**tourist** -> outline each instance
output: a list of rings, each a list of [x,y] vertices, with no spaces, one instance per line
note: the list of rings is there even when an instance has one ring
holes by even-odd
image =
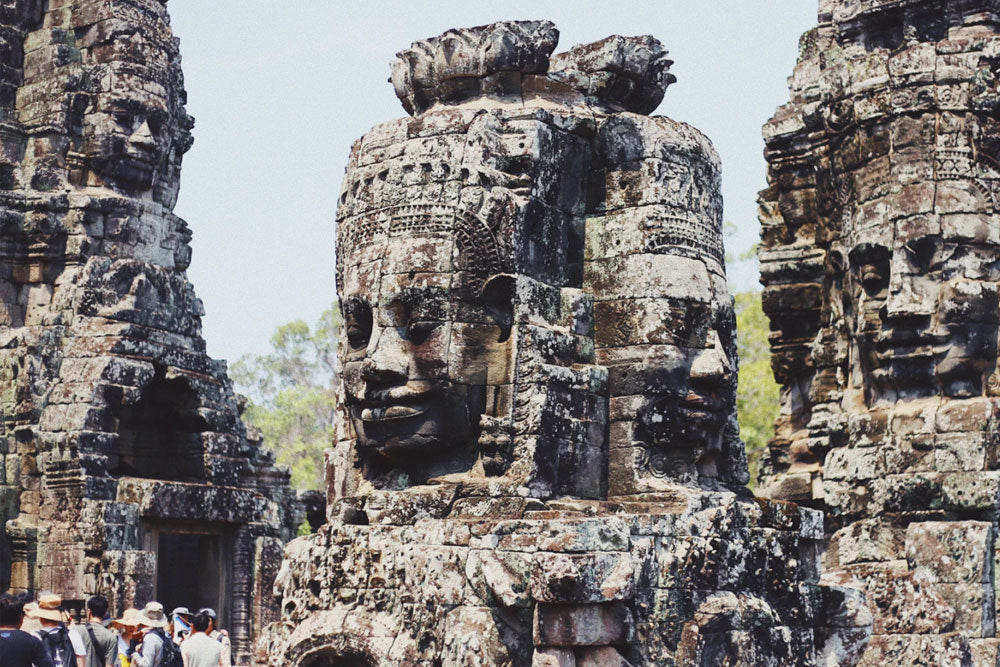
[[[42,629],[41,623],[34,617],[33,612],[38,608],[38,603],[25,595],[24,598],[24,609],[23,607],[24,616],[20,628],[23,632],[35,634]]]
[[[79,635],[84,644],[86,651],[86,667],[115,667],[119,666],[117,637],[105,627],[103,621],[109,606],[107,599],[99,594],[89,598],[86,603],[89,617],[87,623],[73,628]]]
[[[174,609],[171,613],[171,634],[175,643],[179,646],[190,633],[191,629],[191,621],[193,616],[187,607],[182,606]]]
[[[205,614],[209,619],[210,625],[206,634],[220,643],[222,647],[222,661],[219,663],[224,667],[232,667],[231,652],[231,643],[228,632],[218,628],[217,614],[213,608],[201,608],[198,613]]]
[[[130,658],[130,667],[172,667],[172,658],[176,655],[177,649],[165,631],[169,624],[162,605],[158,602],[148,602],[138,617],[139,630],[142,634],[141,643],[138,650],[133,653]]]
[[[69,630],[66,625],[70,620],[69,615],[61,609],[62,601],[60,596],[53,593],[47,593],[39,596],[37,603],[30,612],[30,616],[41,624],[41,629],[34,633],[40,639],[55,667],[86,667],[86,649],[82,639],[78,634]]]
[[[211,617],[202,610],[192,618],[192,633],[181,647],[184,667],[217,667],[224,666],[228,667],[228,663],[223,663],[223,648],[222,643],[208,634],[213,624]]]
[[[121,667],[130,667],[130,657],[138,645],[140,638],[138,631],[139,617],[142,613],[139,609],[130,608],[125,610],[121,618],[112,621],[111,626],[117,633],[118,652]]]
[[[5,593],[0,596],[0,664],[4,667],[53,667],[53,663],[38,638],[19,629],[23,619],[24,601],[18,597]]]

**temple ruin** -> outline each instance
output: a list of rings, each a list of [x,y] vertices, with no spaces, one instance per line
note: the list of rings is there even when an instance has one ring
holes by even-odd
[[[673,80],[667,52],[655,38],[614,36],[557,53],[558,30],[546,21],[515,21],[450,31],[402,50],[392,65],[392,84],[408,116],[378,125],[353,145],[338,201],[336,273],[342,314],[337,436],[327,456],[326,526],[321,493],[296,502],[284,471],[245,425],[224,364],[208,358],[201,334],[202,306],[187,279],[192,232],[172,211],[193,126],[165,0],[9,0],[0,9],[0,589],[59,592],[73,609],[92,593],[107,594],[115,611],[145,603],[215,607],[232,634],[237,664],[276,667],[444,665],[996,665],[999,656],[997,581],[1000,487],[1000,0],[820,0],[818,27],[804,35],[788,102],[765,127],[768,186],[761,194],[761,271],[782,409],[754,498],[736,418],[735,318],[724,267],[719,159],[709,139],[688,125],[653,114]],[[316,533],[290,542],[305,505]]]
[[[817,27],[802,38],[800,60],[790,81],[791,99],[765,127],[770,186],[761,195],[763,301],[772,324],[773,368],[782,387],[782,413],[762,469],[763,493],[821,509],[826,515],[825,577],[865,591],[874,620],[874,633],[861,664],[994,665],[997,659],[996,567],[1000,486],[997,427],[1000,414],[998,356],[1000,265],[1000,79],[1000,4],[994,0],[823,0]]]
[[[723,263],[719,160],[709,140],[691,126],[651,114],[673,80],[666,51],[653,37],[612,37],[553,55],[559,34],[549,22],[507,22],[450,32],[412,44],[392,65],[392,83],[409,117],[380,124],[354,144],[339,200],[337,274],[344,328],[337,442],[328,456],[328,525],[289,544],[278,580],[283,612],[259,645],[258,662],[276,667],[351,665],[744,665],[853,664],[868,639],[871,618],[858,591],[818,583],[824,519],[817,510],[751,497],[745,451],[735,422],[735,320]]]
[[[193,120],[186,112],[179,53],[163,0],[10,0],[0,10],[0,430],[0,590],[56,591],[77,608],[88,595],[100,592],[110,597],[114,613],[156,598],[169,609],[176,605],[215,607],[232,636],[236,661],[248,664],[254,629],[275,618],[270,592],[284,543],[293,535],[297,517],[287,475],[246,431],[224,364],[208,358],[201,332],[202,306],[187,279],[191,234],[186,223],[174,215],[182,156],[191,147]]]

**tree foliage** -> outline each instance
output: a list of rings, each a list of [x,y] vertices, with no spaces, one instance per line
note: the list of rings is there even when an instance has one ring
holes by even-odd
[[[247,422],[262,431],[265,444],[274,450],[278,463],[289,466],[292,474],[291,485],[298,490],[323,488],[324,451],[331,446],[334,435],[336,355],[336,340],[341,324],[339,307],[335,304],[322,314],[314,328],[299,319],[277,328],[271,339],[271,353],[244,355],[232,365],[231,376],[237,389],[248,397],[249,403],[244,415]]]
[[[735,301],[738,331],[737,342],[740,362],[737,401],[738,417],[741,437],[746,445],[752,478],[751,487],[756,485],[758,462],[774,432],[774,422],[780,409],[780,390],[774,379],[770,363],[771,356],[768,340],[769,322],[761,307],[761,295],[759,291],[749,291],[735,294]]]

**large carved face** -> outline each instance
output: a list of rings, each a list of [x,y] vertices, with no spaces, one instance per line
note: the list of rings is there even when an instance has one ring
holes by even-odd
[[[634,468],[645,481],[636,480],[640,488],[650,489],[648,475],[669,482],[697,483],[702,478],[717,478],[719,455],[724,449],[735,401],[735,319],[721,269],[709,270],[710,260],[661,253],[636,255],[590,264],[588,278],[596,294],[604,297],[595,302],[596,334],[600,362],[609,368],[612,394],[611,419],[624,421],[622,427],[611,427],[612,467],[620,467],[618,457],[640,457],[626,463],[624,468]],[[630,293],[653,294],[655,298],[620,298]],[[623,487],[615,491],[634,492],[633,488]],[[618,453],[629,445],[633,453]],[[601,235],[595,222],[595,238]]]
[[[466,265],[465,253],[454,232],[407,229],[407,225],[393,225],[387,243],[364,257],[366,261],[345,267],[340,293],[346,342],[342,350],[345,399],[360,450],[393,465],[431,469],[440,464],[439,473],[469,467],[475,457],[480,418],[487,408],[487,385],[496,385],[507,366],[508,316],[494,308],[485,276]]]
[[[868,402],[934,395],[965,397],[981,395],[995,366],[997,353],[998,287],[1000,280],[1000,223],[994,214],[966,212],[984,209],[961,183],[937,183],[935,213],[907,218],[890,225],[872,225],[853,231],[847,254],[849,269],[845,282],[845,311],[853,339],[855,386],[863,384]]]
[[[96,112],[85,115],[81,150],[88,168],[108,183],[126,191],[134,192],[150,190],[158,176],[163,172],[170,153],[172,116],[169,107],[163,99],[152,95],[142,97],[125,93],[110,92],[97,95]]]

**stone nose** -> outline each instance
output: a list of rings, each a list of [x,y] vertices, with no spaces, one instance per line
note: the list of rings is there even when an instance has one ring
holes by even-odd
[[[402,345],[403,341],[394,328],[388,327],[374,332],[370,342],[366,357],[362,365],[362,378],[368,383],[382,385],[405,384],[408,380],[409,362]]]
[[[155,138],[147,121],[143,121],[139,128],[130,136],[129,141],[132,145],[149,150],[154,149],[156,144]]]
[[[728,380],[731,372],[731,366],[728,356],[724,350],[717,332],[711,331],[707,343],[707,347],[698,354],[691,366],[690,375],[691,379],[699,382],[716,384]]]
[[[929,290],[919,288],[914,276],[904,275],[894,275],[889,288],[889,296],[885,305],[885,319],[892,320],[908,319],[933,315],[934,311],[934,294]]]

